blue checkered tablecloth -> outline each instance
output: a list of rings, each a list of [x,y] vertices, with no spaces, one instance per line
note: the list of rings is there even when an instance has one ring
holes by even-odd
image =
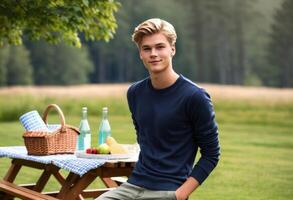
[[[0,157],[6,157],[10,158],[23,159],[37,162],[45,164],[52,164],[59,167],[59,168],[64,169],[79,175],[82,176],[86,173],[91,170],[99,167],[107,161],[103,159],[93,159],[77,158],[75,155],[71,154],[50,155],[46,156],[32,156],[27,154],[27,149],[23,146],[11,146],[9,147],[0,147]]]

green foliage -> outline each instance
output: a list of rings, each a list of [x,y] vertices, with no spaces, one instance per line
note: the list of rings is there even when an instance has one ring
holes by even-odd
[[[107,44],[95,43],[89,44],[91,54],[95,64],[95,70],[91,78],[91,82],[112,82],[135,81],[147,76],[146,71],[138,56],[137,48],[131,41],[131,35],[135,26],[139,23],[148,18],[157,17],[164,19],[172,23],[177,30],[178,38],[176,46],[177,50],[174,59],[174,66],[177,72],[182,73],[190,79],[201,82],[211,82],[225,84],[234,84],[261,85],[266,82],[263,81],[264,68],[272,67],[266,57],[266,51],[269,38],[268,36],[271,19],[273,11],[280,4],[280,0],[271,1],[263,0],[254,1],[252,0],[243,1],[239,0],[185,0],[181,1],[169,0],[157,0],[155,5],[152,1],[141,1],[129,0],[121,2],[122,6],[117,13],[117,17],[118,27],[116,37]]]
[[[0,51],[0,86],[6,85],[7,83],[7,76],[6,78],[7,70],[7,63],[9,56],[9,48],[1,48]]]
[[[114,14],[118,9],[119,4],[114,0],[100,0],[96,1],[82,0],[60,0],[46,1],[38,0],[34,1],[26,0],[19,1],[13,0],[4,0],[0,2],[0,46],[6,43],[17,45],[21,44],[23,34],[34,40],[38,40],[42,39],[55,44],[64,41],[69,44],[79,47],[82,46],[78,34],[83,32],[87,40],[99,40],[103,39],[107,41],[112,38],[117,26]]]
[[[292,80],[293,72],[293,42],[292,44],[293,38],[293,11],[292,13],[293,7],[293,1],[289,0],[285,0],[282,5],[280,9],[279,8],[274,18],[274,22],[272,26],[271,41],[269,48],[269,53],[268,58],[274,66],[270,70],[266,70],[268,71],[266,79],[268,85],[283,87],[293,87],[293,78]]]
[[[0,85],[25,85],[32,84],[33,82],[33,72],[32,67],[30,62],[29,53],[25,46],[21,45],[19,46],[10,46],[12,47],[7,46],[1,49],[0,50]]]
[[[32,61],[34,68],[34,80],[37,85],[51,85],[55,84],[62,85],[67,85],[87,83],[88,81],[88,76],[93,69],[93,65],[91,61],[88,56],[88,51],[86,46],[80,49],[75,48],[67,45],[62,44],[56,45],[50,45],[43,42],[33,43],[30,47]]]
[[[32,84],[33,81],[32,76],[32,67],[30,63],[29,57],[29,53],[26,48],[22,45],[20,46],[11,46],[10,49],[10,55],[9,59],[7,63],[7,84],[10,85],[25,85]]]
[[[89,46],[93,60],[95,64],[95,70],[91,78],[91,82],[120,82],[138,80],[146,75],[145,70],[137,54],[137,48],[131,40],[131,35],[136,25],[146,19],[150,17],[151,14],[156,15],[153,13],[158,13],[154,6],[148,7],[147,4],[153,4],[152,2],[146,1],[127,0],[121,2],[122,5],[120,10],[117,13],[117,19],[118,27],[117,32],[114,39],[107,43],[99,43],[89,42]],[[156,4],[160,5],[162,1],[158,0]],[[150,14],[150,9],[152,11]]]
[[[44,39],[55,36],[57,42],[68,36],[63,32],[58,32],[64,26],[75,27],[94,19],[89,17],[99,5],[102,10],[95,16],[107,19],[101,12],[106,12],[110,15],[117,11],[116,15],[118,28],[114,38],[108,42],[93,42],[90,35],[83,31],[79,31],[83,44],[88,47],[90,58],[94,66],[92,70],[83,70],[89,67],[80,67],[81,72],[76,76],[76,65],[72,65],[73,70],[67,69],[62,70],[69,76],[65,78],[56,78],[56,73],[63,71],[56,66],[70,65],[71,59],[78,56],[69,49],[62,47],[53,47],[45,45],[39,46],[37,51],[32,48],[39,45],[25,43],[31,53],[31,62],[35,71],[34,78],[36,84],[73,84],[84,83],[89,79],[91,83],[118,82],[130,82],[142,79],[148,75],[138,55],[137,49],[131,40],[131,35],[135,26],[146,19],[156,17],[164,19],[172,23],[177,30],[178,38],[176,46],[177,50],[173,65],[176,71],[197,82],[207,82],[227,84],[281,86],[285,88],[284,80],[292,81],[291,53],[290,40],[291,30],[290,5],[286,6],[288,17],[284,16],[274,20],[275,27],[272,31],[269,27],[273,21],[273,15],[284,0],[248,0],[244,1],[238,0],[184,0],[180,1],[172,0],[144,1],[131,0],[121,1],[121,8],[117,10],[118,3],[111,1],[51,1],[47,2],[35,0],[33,5],[26,5],[28,1],[0,1],[0,24],[0,38],[7,33],[7,25],[12,19],[16,22],[36,18],[35,26],[39,25],[40,20],[44,20],[49,16],[49,20],[42,24],[41,28],[33,31],[48,31],[48,27],[57,26],[58,30],[48,33],[39,35],[38,39]],[[6,70],[1,63],[6,62],[5,53],[0,54],[0,85],[5,78]],[[102,33],[89,27],[91,34],[102,34],[104,29],[100,29]],[[86,12],[87,6],[89,10],[94,6],[89,15],[78,15],[80,9],[80,13]],[[58,64],[55,60],[57,48],[61,50],[60,54]],[[29,6],[32,10],[29,15],[21,7]],[[88,62],[86,56],[81,56],[78,62]],[[82,81],[71,82],[69,77],[76,77]],[[28,35],[29,31],[22,30],[24,35]],[[23,14],[12,14],[17,10]],[[13,9],[3,9],[13,5]],[[276,32],[269,37],[270,31]],[[11,13],[11,18],[4,17]],[[17,22],[12,27],[18,28]],[[271,39],[273,40],[268,49],[268,45]],[[102,20],[101,24],[110,22]],[[44,9],[37,9],[37,5]],[[26,42],[27,37],[23,37]],[[74,63],[78,63],[77,58]]]

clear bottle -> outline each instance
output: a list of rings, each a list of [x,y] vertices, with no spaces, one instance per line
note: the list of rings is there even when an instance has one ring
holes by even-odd
[[[77,148],[79,150],[83,150],[87,149],[91,147],[91,135],[90,128],[87,117],[87,107],[83,107],[82,110],[82,118],[80,122],[79,130],[80,134],[78,137]]]
[[[106,138],[109,136],[111,136],[111,130],[110,125],[108,119],[108,108],[106,107],[105,106],[102,110],[102,118],[99,129],[98,136],[98,145],[102,144],[106,142]]]

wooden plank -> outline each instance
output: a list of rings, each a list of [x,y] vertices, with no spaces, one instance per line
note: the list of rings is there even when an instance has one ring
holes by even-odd
[[[127,159],[125,160],[110,160],[106,162],[103,166],[103,167],[114,168],[120,167],[131,166],[133,167],[135,165],[136,161],[132,160],[127,160]]]
[[[119,186],[124,183],[128,181],[126,180],[129,178],[125,177],[111,177],[112,180],[116,182]]]
[[[126,165],[126,163],[124,162],[119,163],[120,165],[120,167],[125,167]]]
[[[34,183],[30,183],[26,184],[19,184],[18,186],[22,187],[33,190],[33,188],[37,185]]]
[[[104,188],[102,189],[92,189],[86,190],[82,192],[82,196],[85,198],[96,198],[106,192],[112,190],[116,188]]]
[[[16,163],[12,160],[11,165],[8,170],[4,178],[4,180],[8,181],[9,182],[13,182],[15,179],[21,168],[21,165],[20,165]]]
[[[100,190],[90,191],[85,191],[86,187],[94,181],[96,177],[100,177],[103,181],[107,187],[116,187],[119,185],[115,181],[110,179],[110,177],[119,176],[129,176],[131,173],[135,164],[135,162],[114,161],[105,163],[103,166],[92,170],[81,177],[73,173],[69,173],[66,180],[59,171],[61,169],[51,164],[45,164],[27,160],[19,159],[13,159],[11,166],[8,171],[5,177],[9,183],[14,185],[4,190],[6,194],[4,197],[0,195],[1,200],[8,199],[10,200],[13,195],[20,198],[33,200],[35,199],[42,200],[45,196],[47,199],[48,195],[44,195],[44,197],[38,195],[42,195],[41,191],[43,190],[49,179],[52,174],[62,186],[60,192],[48,194],[58,198],[54,198],[52,199],[75,200],[82,200],[85,198],[94,197],[94,198],[105,192],[109,190],[109,188],[104,189]],[[39,179],[35,185],[28,185],[24,187],[20,187],[12,183],[15,179],[20,170],[21,166],[27,166],[36,169],[43,169],[44,171]],[[37,191],[31,190],[32,186]],[[6,184],[2,187],[8,187]],[[29,197],[25,197],[26,194]],[[38,198],[34,197],[37,195]],[[10,192],[5,191],[7,190]]]
[[[89,189],[82,191],[83,192],[81,194],[83,198],[95,198],[106,192],[115,189],[113,188],[104,188],[100,189]],[[50,192],[44,192],[43,194],[49,195],[50,196],[57,197],[57,196],[59,193],[59,191],[52,191]]]
[[[36,192],[41,192],[44,188],[53,172],[56,173],[59,171],[59,168],[55,166],[50,164],[48,165],[41,163],[39,163],[32,161],[21,159],[13,159],[10,167],[4,178],[4,180],[9,181],[7,182],[13,183],[22,166],[25,166],[37,169],[43,169],[44,171],[41,176],[38,180],[37,184],[31,185],[21,186],[19,187],[24,187],[28,189],[38,191]],[[5,200],[12,199],[11,194],[7,194],[5,195],[1,195],[1,200]]]
[[[49,165],[47,166],[46,166],[43,172],[39,178],[36,184],[36,185],[33,190],[36,191],[41,192],[45,187],[48,182],[50,177],[51,177],[52,174],[55,174],[59,172],[60,168],[57,167],[53,165]],[[62,184],[65,182],[63,181],[61,184]],[[58,178],[57,180],[59,181]]]
[[[70,192],[70,188],[74,185],[75,185],[76,181],[79,179],[79,175],[75,174],[71,172],[70,172],[65,181],[65,182],[62,187],[59,194],[58,194],[57,198],[61,199],[65,199],[65,196]]]
[[[44,188],[48,181],[51,175],[51,172],[50,172],[46,170],[45,169],[39,178],[34,188],[33,189],[34,191],[41,192]]]
[[[115,188],[119,186],[115,181],[110,178],[104,177],[106,178],[101,178],[101,179],[105,185],[109,188]]]
[[[114,168],[116,169],[109,168],[107,167],[103,167],[102,172],[101,177],[109,177],[124,176],[128,176],[126,177],[130,176],[131,173],[133,169],[132,167]]]
[[[65,200],[69,200],[76,199],[76,198],[83,199],[83,197],[84,196],[80,195],[84,189],[88,187],[96,178],[98,174],[94,171],[96,170],[92,170],[90,171],[81,177],[80,176],[76,176],[76,178],[72,184],[70,188],[62,188],[60,194],[63,190],[63,194],[58,195],[58,198],[61,198]],[[65,190],[66,192],[66,193],[64,192]]]
[[[12,159],[11,164],[7,172],[4,177],[4,181],[5,180],[9,182],[14,182],[14,181],[22,166],[14,162],[16,161],[13,160]],[[1,194],[0,195],[1,200],[12,200],[13,198],[12,196],[8,194],[3,193]]]
[[[16,197],[20,198],[24,200],[57,200],[56,198],[46,195],[40,193],[26,188],[22,187],[19,186],[4,180],[1,180],[0,183],[0,191],[2,191]]]
[[[107,162],[102,166],[104,167],[113,168],[117,168],[118,167],[118,163],[116,162]]]
[[[19,165],[24,166],[26,166],[37,169],[45,169],[46,167],[47,166],[52,164],[46,164],[33,161],[21,159],[13,159],[13,161],[12,162]]]
[[[53,175],[60,184],[63,185],[65,183],[65,179],[59,171],[55,171],[57,172],[53,172]]]
[[[48,192],[44,192],[41,194],[43,194],[57,198],[57,197],[59,193],[59,191],[52,191]],[[82,195],[81,195],[77,198],[81,199],[84,199]],[[90,197],[92,197],[91,195]]]

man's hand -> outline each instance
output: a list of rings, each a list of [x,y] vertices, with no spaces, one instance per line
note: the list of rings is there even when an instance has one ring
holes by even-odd
[[[176,191],[175,193],[176,197],[177,200],[186,200],[193,191],[199,186],[199,182],[195,179],[193,177],[189,177]]]
[[[175,193],[176,197],[176,200],[186,200],[188,197],[189,196],[183,193],[185,192],[181,192],[177,190]]]

